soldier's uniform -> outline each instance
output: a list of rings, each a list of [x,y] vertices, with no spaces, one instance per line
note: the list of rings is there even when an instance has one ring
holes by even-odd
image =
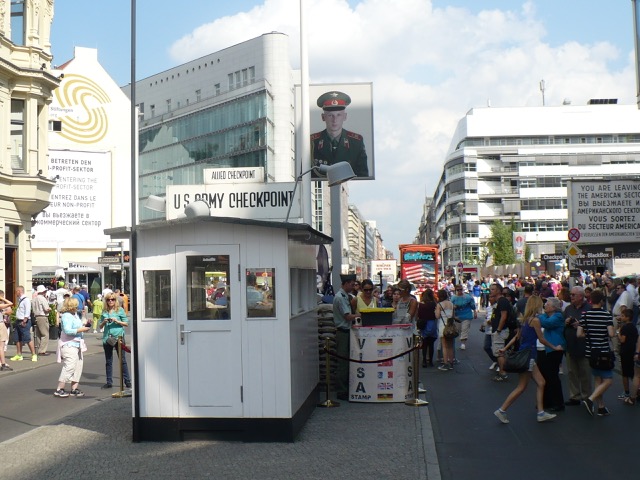
[[[366,152],[363,137],[359,134],[342,129],[340,137],[332,140],[326,129],[311,135],[311,158],[314,165],[332,165],[339,162],[345,161],[350,164],[356,176],[365,177],[369,176]],[[346,93],[333,91],[325,93],[318,98],[317,105],[326,112],[331,111],[344,110],[352,101]]]
[[[369,177],[367,159],[363,137],[356,133],[348,131],[343,129],[339,138],[332,141],[326,130],[316,133],[311,136],[311,157],[315,165],[325,164],[326,165],[332,165],[338,162],[345,161],[351,165],[356,176],[363,177]]]

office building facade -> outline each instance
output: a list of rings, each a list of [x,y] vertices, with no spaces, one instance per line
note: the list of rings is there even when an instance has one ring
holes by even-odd
[[[523,232],[528,246],[529,260],[540,259],[541,255],[564,251],[567,246],[568,217],[567,181],[594,178],[627,178],[640,176],[640,113],[635,105],[618,105],[615,100],[590,100],[587,105],[577,106],[566,104],[561,106],[502,108],[473,108],[461,119],[454,134],[437,187],[419,230],[421,238],[435,238],[442,247],[444,267],[459,264],[483,264],[487,261],[484,245],[490,237],[490,228],[493,221],[515,222],[517,230]],[[624,248],[638,248],[631,244]]]
[[[295,141],[293,75],[289,62],[288,37],[284,34],[272,32],[208,55],[151,76],[136,83],[136,100],[139,110],[139,197],[141,206],[150,195],[164,197],[168,185],[191,185],[203,183],[203,169],[208,168],[241,167],[264,167],[264,182],[293,182],[295,154]],[[158,218],[163,215],[143,207],[139,211],[141,221]]]

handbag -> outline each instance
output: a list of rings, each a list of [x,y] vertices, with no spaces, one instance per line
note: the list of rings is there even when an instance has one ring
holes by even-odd
[[[516,351],[510,350],[505,356],[505,360],[504,371],[512,373],[521,373],[526,372],[529,368],[530,348],[525,348]]]
[[[118,343],[118,337],[111,335],[109,335],[106,340],[106,343],[110,346],[115,347]]]
[[[589,364],[592,369],[603,370],[613,370],[615,363],[615,355],[611,349],[607,349],[603,350],[599,349],[594,349],[591,345],[589,334],[588,320],[585,317],[586,331],[586,336],[590,349]]]
[[[589,364],[592,369],[603,370],[613,370],[615,363],[615,356],[613,352],[609,350],[604,351],[596,349],[592,349],[590,355],[589,360]]]
[[[441,320],[444,326],[443,332],[442,336],[446,339],[454,339],[459,336],[459,332],[456,326],[454,317],[447,318],[446,323],[442,316],[444,309],[440,303],[439,303],[441,310]]]

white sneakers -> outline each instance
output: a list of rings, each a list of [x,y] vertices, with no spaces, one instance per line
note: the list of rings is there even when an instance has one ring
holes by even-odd
[[[490,365],[489,370],[493,370],[498,366],[497,363],[498,362],[494,362]]]
[[[495,411],[494,414],[500,421],[500,422],[504,424],[508,424],[509,422],[506,412],[503,412],[499,409]]]
[[[465,350],[466,349],[466,345],[463,343],[461,343],[460,348],[461,350]]]
[[[544,411],[537,414],[537,422],[543,422],[554,419],[557,415],[553,414]]]
[[[543,411],[539,413],[538,412],[537,416],[537,422],[541,423],[547,421],[554,419],[557,415],[553,414]],[[494,412],[494,414],[502,424],[508,424],[509,420],[507,416],[507,413],[502,411],[499,409]]]

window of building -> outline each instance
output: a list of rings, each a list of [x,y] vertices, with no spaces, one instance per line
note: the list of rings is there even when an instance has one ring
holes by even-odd
[[[235,87],[236,89],[241,87],[241,73],[240,71],[236,71],[234,74],[235,78]]]
[[[167,99],[166,102],[167,108],[167,112],[171,112],[172,103],[171,99]]]
[[[153,105],[150,105],[150,111],[151,117],[154,117],[155,115],[155,105],[151,104]]]
[[[201,100],[201,90],[199,89],[195,91],[196,99],[197,102],[200,102]]]
[[[252,66],[248,68],[249,72],[249,81],[250,83],[254,83],[255,81],[255,68],[256,67]]]
[[[233,73],[229,73],[231,74],[228,74],[228,90],[233,90],[234,88],[234,77]]]
[[[48,129],[49,131],[58,132],[62,131],[62,121],[50,120],[48,123],[49,128]]]
[[[240,72],[242,72],[242,82],[243,86],[244,86],[248,85],[248,69],[244,69]]]
[[[23,170],[25,166],[24,165],[24,120],[25,100],[17,99],[11,99],[11,165],[13,169]]]
[[[219,95],[221,90],[220,82],[214,85],[214,87],[215,95]]]
[[[546,210],[567,209],[567,199],[555,198],[557,199],[521,199],[521,210]]]
[[[24,0],[11,0],[11,41],[16,45],[25,45],[26,42],[25,37],[25,13]]]

